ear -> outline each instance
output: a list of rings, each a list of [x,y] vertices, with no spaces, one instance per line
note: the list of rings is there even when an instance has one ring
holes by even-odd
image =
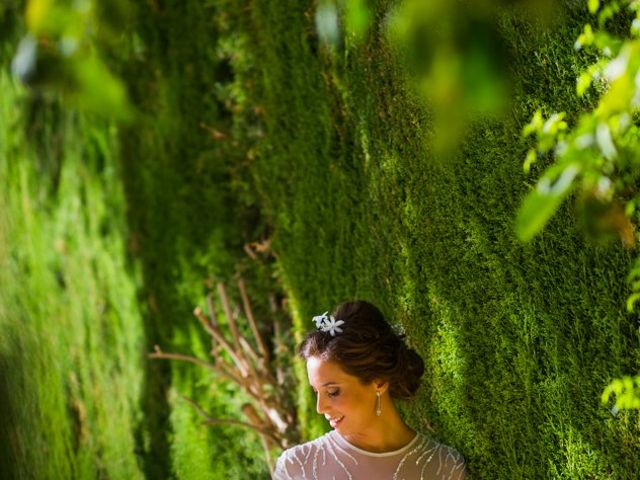
[[[388,390],[389,386],[389,382],[383,379],[374,379],[372,383],[373,386],[375,391],[379,391],[383,394]]]

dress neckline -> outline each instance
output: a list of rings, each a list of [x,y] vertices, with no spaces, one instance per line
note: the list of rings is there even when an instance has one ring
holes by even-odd
[[[340,433],[335,430],[329,432],[339,444],[344,447],[348,448],[357,452],[363,455],[371,457],[388,457],[401,454],[412,447],[418,440],[420,436],[417,432],[412,440],[404,446],[398,449],[392,451],[386,452],[380,452],[380,453],[368,451],[355,446],[345,439]]]

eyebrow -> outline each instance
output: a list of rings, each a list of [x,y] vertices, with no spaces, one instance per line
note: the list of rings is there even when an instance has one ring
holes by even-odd
[[[322,387],[323,387],[331,385],[339,385],[339,383],[335,382],[327,382],[322,385]]]

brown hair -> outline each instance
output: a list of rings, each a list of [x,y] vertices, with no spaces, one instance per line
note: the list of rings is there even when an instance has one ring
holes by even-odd
[[[359,378],[363,384],[367,384],[378,378],[389,382],[389,391],[392,398],[405,399],[413,397],[419,388],[421,376],[424,372],[424,362],[415,350],[408,348],[404,341],[404,334],[396,334],[379,310],[373,305],[365,301],[353,301],[340,304],[332,314],[336,319],[345,321],[340,327],[343,331],[332,336],[329,332],[318,330],[309,333],[298,348],[299,355],[306,360],[312,356],[339,363],[345,372]]]

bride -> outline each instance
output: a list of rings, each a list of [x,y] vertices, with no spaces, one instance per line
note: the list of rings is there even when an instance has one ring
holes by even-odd
[[[332,431],[314,440],[284,451],[278,459],[274,475],[274,480],[339,479],[359,480],[396,479],[417,480],[446,479],[461,480],[466,478],[465,461],[455,449],[436,442],[405,424],[394,404],[394,399],[411,399],[416,393],[424,368],[422,358],[404,344],[403,337],[396,334],[376,307],[364,300],[342,303],[332,315],[324,314],[313,318],[317,329],[308,334],[299,348],[299,354],[306,362],[309,383],[317,395],[316,410],[329,421]]]

